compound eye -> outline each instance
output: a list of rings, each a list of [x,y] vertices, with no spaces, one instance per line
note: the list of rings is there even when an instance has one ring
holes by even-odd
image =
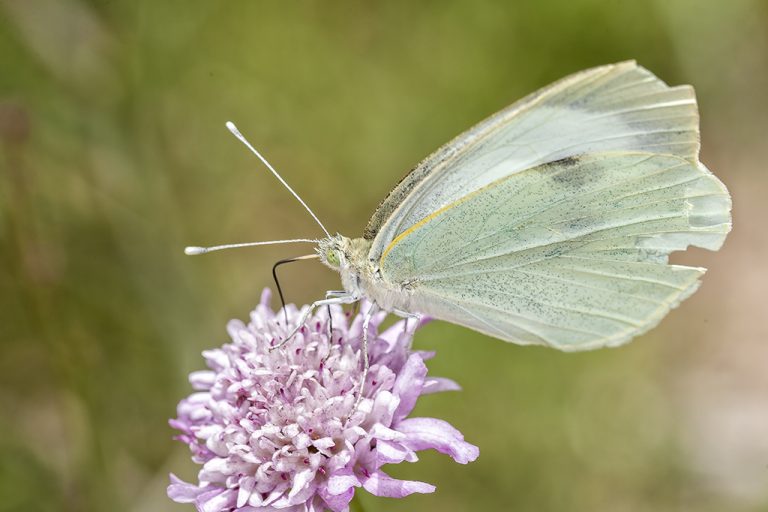
[[[337,254],[336,251],[331,249],[327,253],[326,258],[329,263],[334,266],[339,266],[340,262]]]

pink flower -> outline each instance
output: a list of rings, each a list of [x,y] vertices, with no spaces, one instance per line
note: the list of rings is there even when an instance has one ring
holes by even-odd
[[[287,332],[282,311],[275,313],[269,308],[270,291],[265,290],[248,326],[237,320],[229,322],[228,331],[233,341],[219,349],[203,352],[209,369],[192,373],[189,380],[196,391],[178,404],[178,418],[169,423],[182,433],[176,437],[189,445],[194,461],[203,465],[198,475],[199,485],[184,482],[172,475],[167,495],[176,502],[194,503],[200,512],[232,511],[247,512],[287,511],[296,512],[346,511],[358,486],[377,496],[403,497],[413,493],[432,493],[436,487],[423,482],[393,479],[383,471],[382,465],[417,461],[416,451],[432,448],[463,464],[477,459],[478,448],[464,441],[462,434],[442,419],[408,417],[420,395],[459,388],[451,379],[428,378],[424,361],[434,354],[409,350],[416,320],[410,320],[407,331],[402,320],[380,334],[378,328],[385,316],[382,312],[373,318],[369,335],[370,369],[360,403],[354,408],[362,370],[361,352],[362,314],[349,321],[340,308],[332,309],[333,340],[328,337],[328,310],[320,309],[282,350],[269,351]],[[298,319],[300,312],[290,304],[286,309],[290,326]]]

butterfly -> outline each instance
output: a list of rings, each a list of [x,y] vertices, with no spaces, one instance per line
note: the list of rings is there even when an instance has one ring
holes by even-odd
[[[352,303],[365,298],[372,304],[367,319],[377,308],[407,316],[426,315],[521,345],[538,344],[569,351],[620,345],[655,326],[673,308],[697,289],[705,268],[668,264],[669,253],[695,246],[717,251],[731,228],[731,198],[724,184],[699,161],[699,119],[694,90],[689,86],[669,86],[632,60],[588,69],[566,77],[522,99],[469,129],[430,155],[405,176],[380,203],[360,238],[331,235],[307,206],[230,122],[228,126],[301,202],[327,234],[323,239],[300,241],[316,243],[316,258],[340,274],[343,290],[329,293],[306,310],[305,319],[316,306]],[[189,255],[231,246],[186,248]],[[234,244],[244,246],[288,241]]]

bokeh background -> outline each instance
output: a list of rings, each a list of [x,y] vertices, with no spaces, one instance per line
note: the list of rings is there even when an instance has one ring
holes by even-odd
[[[168,472],[192,479],[197,470],[167,424],[177,401],[190,392],[186,374],[202,366],[201,350],[226,342],[225,322],[245,317],[271,279],[269,266],[278,258],[302,254],[306,246],[260,248],[192,258],[182,255],[183,246],[321,235],[307,214],[223,127],[230,118],[266,155],[332,230],[357,237],[380,199],[407,169],[441,144],[479,120],[550,81],[589,66],[634,58],[671,84],[694,83],[702,112],[703,161],[730,187],[734,200],[734,230],[720,253],[692,250],[675,260],[710,268],[701,289],[650,333],[619,349],[573,354],[512,346],[448,324],[431,323],[417,338],[417,347],[438,351],[430,372],[458,380],[464,391],[422,398],[416,414],[446,418],[482,449],[479,461],[463,467],[427,452],[418,463],[391,469],[393,474],[437,483],[437,494],[391,500],[362,496],[367,511],[444,510],[752,512],[768,510],[768,330],[766,323],[768,180],[768,2],[755,0],[559,1],[285,2],[174,0],[0,0],[0,511],[191,511],[165,498]],[[338,286],[337,275],[309,261],[283,271],[287,299],[303,304]]]

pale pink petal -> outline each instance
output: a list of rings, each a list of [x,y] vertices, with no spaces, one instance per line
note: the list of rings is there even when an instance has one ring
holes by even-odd
[[[461,433],[445,421],[433,418],[409,418],[401,421],[396,428],[407,436],[401,443],[416,451],[428,449],[433,449],[450,456],[457,462],[464,464],[475,460],[479,454],[479,448],[465,441]]]
[[[314,477],[315,473],[312,469],[306,469],[295,474],[293,478],[293,486],[287,497],[292,498],[295,496],[301,491],[305,489]]]
[[[378,440],[376,445],[377,463],[377,468],[385,464],[390,464],[399,463],[405,461],[410,462],[414,462],[418,460],[418,458],[413,450],[404,446],[400,443],[382,440]]]
[[[217,489],[217,490],[204,493],[198,496],[195,503],[200,512],[220,512],[229,508],[234,508],[236,504],[237,491],[230,489]]]
[[[372,438],[386,440],[399,440],[405,437],[402,433],[397,430],[392,429],[381,424],[377,423],[372,426],[369,430],[369,433]]]
[[[215,382],[216,372],[208,370],[201,370],[190,373],[189,377],[189,381],[193,389],[198,390],[206,390],[210,389]]]
[[[388,343],[386,344],[390,347],[394,346],[400,336],[404,331],[404,320],[400,320],[381,333],[379,333],[379,339],[382,339]]]
[[[385,425],[391,424],[393,419],[394,414],[398,407],[400,402],[400,398],[387,391],[382,389],[376,396],[371,410],[368,416],[372,422]]]
[[[217,350],[207,350],[202,352],[202,354],[210,368],[215,371],[221,371],[229,367],[229,360],[226,354],[221,350],[215,349]],[[232,332],[234,332],[234,328],[232,328],[228,325],[227,329],[232,337]],[[242,321],[238,324],[244,328]]]
[[[269,307],[270,303],[272,294],[270,289],[266,287],[265,287],[262,292],[260,299],[260,305]]]
[[[419,355],[413,354],[407,360],[396,379],[393,389],[393,394],[400,398],[400,402],[393,416],[393,422],[395,423],[406,417],[413,409],[418,398],[421,394],[427,370],[426,366]]]
[[[436,377],[427,377],[424,382],[424,386],[422,391],[422,395],[446,391],[460,391],[461,387],[454,381],[448,378]]]
[[[351,487],[343,493],[336,495],[332,495],[327,492],[320,489],[319,493],[322,499],[333,512],[343,512],[347,510],[350,502],[354,496],[355,488]]]
[[[314,440],[311,444],[319,450],[321,451],[325,451],[335,446],[335,442],[333,438],[326,437],[320,439]]]
[[[430,360],[431,359],[435,357],[436,353],[435,351],[415,351],[414,353],[419,355],[422,359],[424,361]]]
[[[174,474],[169,474],[171,482],[167,488],[167,495],[174,501],[180,503],[190,503],[195,501],[199,495],[210,490],[210,488],[203,487],[199,487],[193,484],[188,483],[181,480]]]
[[[347,468],[336,472],[329,477],[327,484],[327,492],[331,495],[335,496],[343,494],[354,487],[359,487],[361,484],[359,480],[352,470]]]
[[[314,480],[310,480],[306,485],[299,490],[296,494],[287,496],[287,504],[302,507],[306,504],[307,501],[312,499],[316,495],[318,488],[318,482]]]
[[[376,496],[385,497],[401,498],[414,493],[431,493],[435,491],[435,486],[423,482],[395,479],[380,471],[376,471],[368,478],[364,481],[363,486],[367,491]]]

